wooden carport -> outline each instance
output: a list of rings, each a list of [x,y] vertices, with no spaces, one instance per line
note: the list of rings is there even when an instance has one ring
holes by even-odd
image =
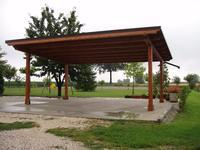
[[[68,64],[84,64],[107,63],[134,62],[148,62],[148,93],[149,97],[148,102],[148,111],[153,111],[153,88],[152,61],[160,61],[160,102],[164,102],[163,97],[163,62],[171,60],[172,58],[171,54],[164,37],[160,26],[156,27],[153,27],[139,28],[129,29],[115,30],[96,32],[83,33],[75,35],[60,36],[56,37],[44,38],[26,39],[12,40],[6,41],[7,44],[14,47],[15,49],[26,53],[26,89],[25,104],[30,104],[30,56],[35,55],[49,59],[55,60],[59,63],[65,64],[65,74],[68,74]],[[65,99],[68,99],[68,82],[67,75],[65,75]]]

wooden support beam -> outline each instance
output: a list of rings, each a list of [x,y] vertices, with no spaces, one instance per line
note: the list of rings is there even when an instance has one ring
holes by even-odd
[[[159,61],[163,61],[163,58],[162,58],[157,50],[154,45],[149,38],[148,36],[146,39],[147,40],[145,40],[147,45],[151,45],[153,52],[153,53]]]
[[[148,111],[152,111],[154,110],[153,101],[153,73],[152,69],[153,53],[153,49],[152,45],[148,45],[148,77],[149,75],[148,80],[148,97],[149,95],[148,104]]]
[[[160,55],[155,47],[153,47],[153,52],[158,60],[163,61],[162,57]]]
[[[163,103],[164,102],[163,91],[163,80],[164,76],[163,75],[163,61],[160,61],[160,103]]]
[[[26,105],[30,105],[30,54],[28,53],[26,53],[26,78],[25,93],[25,103]]]
[[[69,96],[68,98],[68,66],[69,65],[65,64],[65,96],[63,98],[64,100],[68,100]]]

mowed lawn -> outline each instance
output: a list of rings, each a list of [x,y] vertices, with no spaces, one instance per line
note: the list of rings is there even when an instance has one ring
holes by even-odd
[[[58,136],[70,137],[75,140],[83,142],[87,146],[93,149],[101,149],[104,147],[111,149],[135,149],[139,148],[146,149],[146,148],[154,150],[155,149],[163,149],[186,150],[200,150],[200,93],[194,91],[189,94],[186,104],[186,110],[178,115],[176,119],[173,122],[165,124],[164,123],[160,124],[152,123],[136,122],[116,121],[112,122],[111,126],[107,127],[101,126],[95,126],[85,130],[70,129],[62,128],[51,129],[47,131]]]
[[[69,89],[69,94],[70,96],[81,97],[123,97],[126,95],[131,95],[131,88],[119,87],[97,87],[95,91],[91,92],[75,91],[74,89],[73,95],[70,88]],[[53,96],[51,97],[57,96],[57,89],[52,89],[50,95],[47,88],[43,88],[39,87],[37,88],[31,88],[31,96]],[[7,96],[23,96],[25,93],[25,88],[23,87],[21,88],[5,88],[4,95]],[[139,87],[135,89],[135,95],[140,95],[147,94],[147,89],[143,87]],[[62,90],[62,96],[64,96],[64,87]]]

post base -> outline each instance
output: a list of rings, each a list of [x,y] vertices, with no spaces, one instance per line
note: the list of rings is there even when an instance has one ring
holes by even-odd
[[[68,96],[64,96],[63,99],[64,100],[69,100],[69,97]]]
[[[149,104],[148,109],[148,111],[153,111],[154,110],[154,106],[152,105],[151,107]]]
[[[25,103],[26,105],[30,105],[31,103],[30,104],[30,99],[25,99]]]
[[[164,103],[164,100],[161,100],[158,102],[163,103]]]

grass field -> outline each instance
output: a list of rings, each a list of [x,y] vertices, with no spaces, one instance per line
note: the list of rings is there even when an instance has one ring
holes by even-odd
[[[12,123],[0,123],[0,131],[9,130],[19,129],[26,128],[31,128],[39,126],[35,123],[33,122],[14,122]]]
[[[73,96],[70,88],[69,90],[69,94],[70,96],[87,97],[123,97],[126,95],[131,95],[131,88],[127,88],[121,87],[123,88],[117,87],[97,87],[95,91],[94,92],[90,92],[74,91],[74,92]],[[31,88],[31,96],[57,96],[57,89],[53,89],[51,92],[51,94],[49,94],[48,89],[41,88],[37,87],[39,88]],[[25,89],[23,88],[5,88],[4,95],[7,96],[23,96],[25,93]],[[142,87],[135,89],[135,95],[138,95],[147,94],[147,89]],[[64,97],[64,90],[63,88],[62,94]]]
[[[51,129],[47,131],[54,134],[58,136],[70,137],[75,140],[83,142],[87,146],[93,149],[101,149],[105,147],[113,149],[125,149],[142,148],[159,149],[163,148],[167,149],[190,150],[188,149],[195,150],[200,150],[200,93],[192,91],[189,96],[186,103],[186,111],[179,114],[176,119],[172,122],[167,124],[143,123],[136,122],[114,121],[111,126],[107,127],[101,126],[95,126],[90,128],[86,130],[68,129],[63,128]]]

